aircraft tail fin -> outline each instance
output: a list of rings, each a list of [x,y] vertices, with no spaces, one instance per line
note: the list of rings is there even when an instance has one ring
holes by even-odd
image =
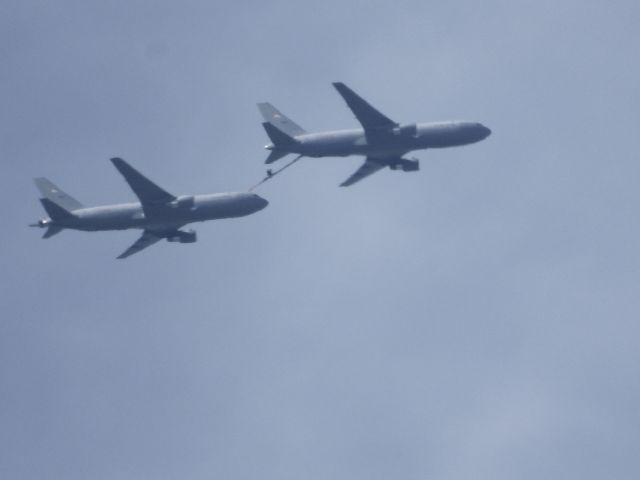
[[[42,197],[47,199],[66,210],[71,211],[83,208],[83,205],[78,201],[63,191],[48,179],[43,177],[34,178],[34,182],[40,192]]]
[[[53,201],[48,198],[41,198],[40,201],[43,207],[49,216],[53,221],[62,221],[70,219],[74,216],[71,212],[60,205]]]
[[[263,122],[262,124],[267,134],[273,143],[276,148],[280,146],[289,146],[297,144],[298,142],[294,137],[281,130],[270,122]]]
[[[257,104],[260,111],[264,119],[264,121],[271,124],[283,132],[293,137],[307,133],[304,129],[283,114],[268,102],[264,102]]]

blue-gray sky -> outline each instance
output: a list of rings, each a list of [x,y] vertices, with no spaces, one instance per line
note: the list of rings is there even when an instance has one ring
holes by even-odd
[[[640,166],[637,141],[640,122],[639,3],[632,1],[343,2],[8,1],[0,4],[1,43],[0,175],[4,232],[0,260],[0,477],[10,479],[334,479],[364,480],[600,478],[637,479],[640,475],[639,246]],[[307,159],[260,189],[271,205],[253,217],[198,225],[199,242],[192,245],[160,244],[124,262],[113,259],[136,238],[136,232],[93,234],[66,231],[46,242],[27,224],[43,215],[30,177],[46,175],[87,205],[130,200],[134,197],[107,159],[119,154],[174,194],[247,189],[263,176],[266,140],[254,102],[269,100],[308,130],[356,126],[356,122],[329,82],[344,81],[392,118],[402,122],[453,119],[481,121],[495,132],[486,142],[459,149],[419,152],[423,170],[416,174],[384,171],[347,190],[336,187],[360,164],[360,159]]]

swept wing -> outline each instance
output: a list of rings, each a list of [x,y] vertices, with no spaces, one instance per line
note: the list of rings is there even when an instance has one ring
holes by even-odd
[[[112,158],[111,160],[115,167],[123,176],[140,201],[144,212],[146,216],[151,216],[167,204],[177,199],[175,196],[160,187],[139,172],[121,158]]]
[[[367,157],[365,161],[356,172],[355,172],[346,180],[339,185],[343,187],[352,185],[384,168],[388,165],[383,161]]]
[[[122,254],[117,257],[117,259],[123,259],[141,251],[146,248],[166,237],[156,232],[145,230],[141,236],[126,250]]]
[[[368,135],[373,131],[380,130],[389,130],[398,126],[398,124],[380,112],[343,83],[339,82],[332,83],[336,89],[343,98],[358,120]]]

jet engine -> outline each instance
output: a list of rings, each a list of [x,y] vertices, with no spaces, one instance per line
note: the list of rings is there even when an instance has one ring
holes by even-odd
[[[197,236],[195,231],[193,230],[182,231],[178,230],[174,235],[167,237],[167,241],[171,242],[186,243],[193,243],[197,241]]]
[[[405,172],[418,171],[419,169],[419,159],[406,159],[402,158],[397,162],[389,165],[390,170],[401,170]]]
[[[417,126],[414,122],[413,124],[405,124],[395,128],[394,131],[397,135],[408,137],[413,137],[417,136]]]
[[[195,200],[193,196],[181,196],[174,200],[171,204],[172,207],[177,208],[183,210],[191,209],[195,208]]]

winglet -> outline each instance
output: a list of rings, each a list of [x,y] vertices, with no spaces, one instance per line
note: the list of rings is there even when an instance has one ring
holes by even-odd
[[[375,129],[392,128],[398,126],[398,124],[380,112],[371,105],[342,82],[334,82],[333,85],[345,101],[365,130]]]

